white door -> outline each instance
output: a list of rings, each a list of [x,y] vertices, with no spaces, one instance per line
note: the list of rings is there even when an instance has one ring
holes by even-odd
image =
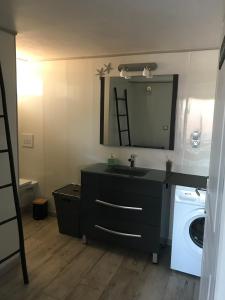
[[[206,216],[202,266],[202,275],[200,289],[200,300],[223,300],[225,296],[221,297],[216,295],[215,287],[217,287],[218,257],[220,238],[221,213],[223,205],[223,202],[225,202],[224,193],[225,165],[225,113],[224,115],[225,107],[225,62],[222,68],[218,73],[216,99],[214,114],[213,132],[212,141],[208,187],[206,206]]]

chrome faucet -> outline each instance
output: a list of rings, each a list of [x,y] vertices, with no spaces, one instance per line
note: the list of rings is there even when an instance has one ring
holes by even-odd
[[[135,167],[135,158],[138,156],[135,154],[131,154],[130,158],[128,160],[130,163],[130,167],[133,168]]]

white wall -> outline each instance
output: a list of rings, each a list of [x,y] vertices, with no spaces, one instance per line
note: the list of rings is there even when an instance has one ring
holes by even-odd
[[[16,62],[15,39],[13,35],[0,31],[0,60],[2,65],[6,94],[12,141],[16,171],[18,175],[17,140],[17,107],[16,84]],[[17,221],[0,225],[0,260],[4,258],[19,248],[18,242],[18,236]],[[12,191],[10,188],[0,190],[0,222],[7,220],[7,219],[16,215]],[[11,181],[10,177],[8,155],[6,154],[0,154],[0,185],[10,183]],[[0,120],[0,149],[5,148],[5,132],[3,119]],[[0,115],[2,112],[2,106],[1,104],[2,100],[0,94]],[[0,268],[2,268],[2,264]]]
[[[99,162],[105,162],[110,153],[114,153],[118,156],[122,163],[127,164],[127,159],[130,153],[138,153],[137,166],[161,169],[165,169],[165,163],[168,158],[174,160],[173,169],[177,171],[197,174],[208,175],[208,170],[211,135],[216,76],[216,69],[218,57],[218,50],[190,52],[155,54],[92,59],[69,60],[44,62],[30,65],[28,74],[30,87],[35,86],[27,92],[27,96],[22,96],[22,90],[19,96],[19,125],[20,138],[22,133],[35,133],[35,145],[34,149],[23,148],[20,143],[20,176],[41,181],[41,188],[45,196],[50,197],[53,190],[67,183],[80,181],[80,169],[89,164]],[[159,65],[155,74],[179,74],[178,101],[177,106],[175,151],[134,148],[130,149],[106,147],[99,144],[100,81],[96,75],[96,69],[109,62],[113,64],[112,76],[118,76],[117,66],[122,63],[155,62]],[[190,130],[198,129],[201,120],[202,125],[202,134],[201,147],[193,150],[190,145]],[[21,72],[19,80],[23,79],[24,72]],[[24,68],[20,63],[20,69]]]
[[[44,139],[43,120],[44,116],[43,107],[43,99],[42,82],[38,65],[33,68],[30,64],[17,60],[17,70],[18,102],[18,115],[19,145],[20,177],[37,180],[43,188],[44,182]],[[22,133],[33,133],[35,137],[34,144],[34,149],[26,148],[26,149],[22,147]]]

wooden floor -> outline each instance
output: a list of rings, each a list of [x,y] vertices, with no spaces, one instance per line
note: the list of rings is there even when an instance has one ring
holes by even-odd
[[[79,300],[171,300],[198,300],[199,281],[197,278],[169,270],[170,252],[168,248],[162,250],[162,254],[158,265],[153,265],[150,256],[132,251],[110,247],[101,244],[93,243],[84,246],[80,240],[64,235],[58,233],[56,218],[52,217],[42,221],[34,221],[28,214],[23,217],[24,222],[25,240],[30,283],[27,287],[23,285],[20,264],[13,264],[15,266],[0,276],[0,299],[3,300],[64,300],[62,299],[70,300],[74,299]]]

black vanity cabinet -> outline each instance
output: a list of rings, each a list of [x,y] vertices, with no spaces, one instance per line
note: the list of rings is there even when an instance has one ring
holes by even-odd
[[[144,180],[140,178],[121,176],[116,176],[107,174],[101,174],[85,171],[81,171],[81,178],[82,185],[81,198],[82,211],[81,224],[83,237],[89,239],[96,239],[103,240],[107,242],[140,250],[153,253],[153,261],[157,263],[157,257],[160,247],[160,239],[163,187],[163,182]]]

